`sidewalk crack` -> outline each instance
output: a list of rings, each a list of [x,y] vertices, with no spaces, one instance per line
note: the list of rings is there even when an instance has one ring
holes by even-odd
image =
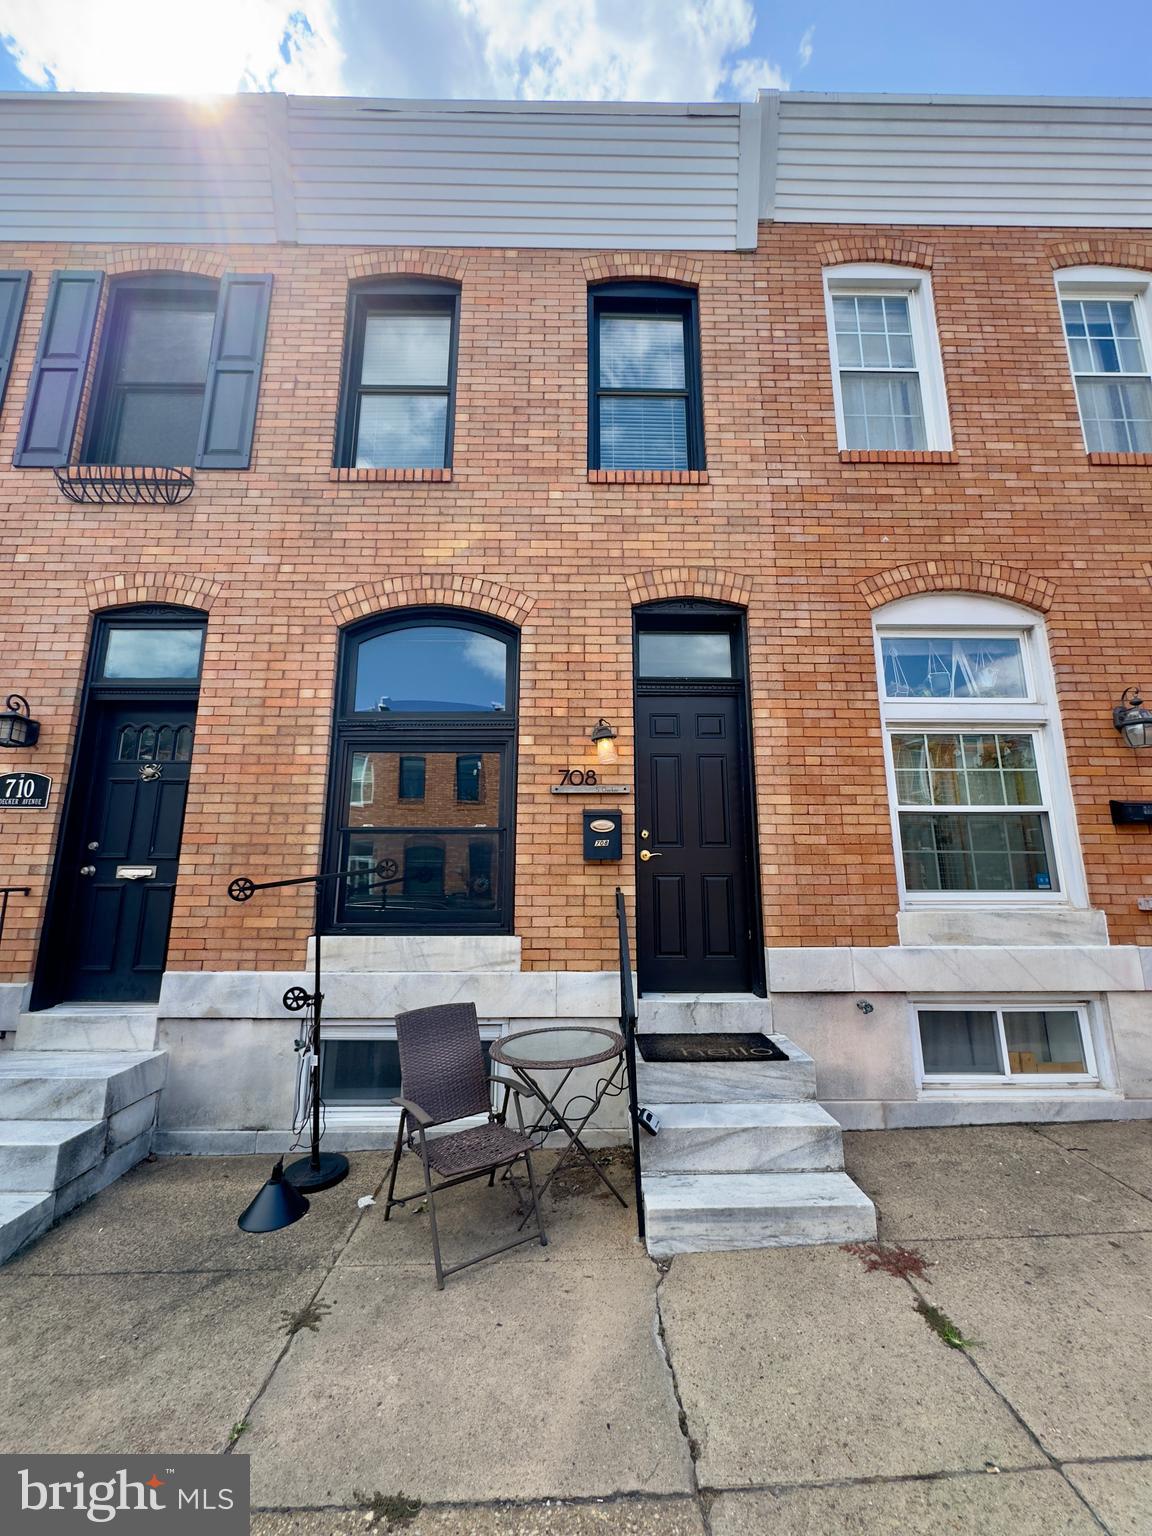
[[[690,1492],[697,1506],[705,1536],[712,1536],[710,1513],[711,1500],[702,1487],[698,1476],[697,1463],[700,1452],[699,1442],[692,1433],[666,1329],[661,1297],[661,1291],[674,1263],[672,1259],[652,1259],[659,1276],[654,1292],[656,1337],[668,1370],[677,1411],[680,1431],[686,1442],[689,1456],[689,1472]]]

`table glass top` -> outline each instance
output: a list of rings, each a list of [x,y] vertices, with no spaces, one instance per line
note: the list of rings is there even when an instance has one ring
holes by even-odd
[[[490,1052],[491,1057],[508,1065],[544,1068],[588,1064],[618,1055],[623,1049],[623,1039],[616,1031],[586,1027],[556,1027],[523,1031],[504,1037],[493,1043]]]

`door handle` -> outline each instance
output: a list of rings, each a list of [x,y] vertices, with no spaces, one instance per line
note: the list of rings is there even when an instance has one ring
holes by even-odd
[[[96,872],[96,865],[87,864],[80,867],[79,874],[86,877],[94,876]]]
[[[646,862],[654,858],[662,857],[663,855],[659,853],[654,853],[647,849],[642,849],[639,856],[642,862]]]

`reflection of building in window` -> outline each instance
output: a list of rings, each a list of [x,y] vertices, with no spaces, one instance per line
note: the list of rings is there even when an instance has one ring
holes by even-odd
[[[481,777],[482,773],[482,758],[476,754],[456,757],[456,798],[458,802],[479,803],[482,799]]]
[[[425,797],[426,762],[424,756],[400,756],[399,761],[399,774],[398,797],[400,801],[422,801]]]
[[[426,843],[422,844],[411,844],[405,849],[403,869],[403,893],[405,897],[417,901],[443,899],[445,894],[445,851],[442,843]]]
[[[353,755],[350,797],[350,805],[357,807],[363,807],[371,804],[375,793],[374,769],[371,754],[357,753]]]

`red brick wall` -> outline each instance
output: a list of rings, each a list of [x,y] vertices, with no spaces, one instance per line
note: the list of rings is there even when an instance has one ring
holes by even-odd
[[[581,863],[579,801],[548,794],[561,768],[594,762],[588,729],[603,714],[620,727],[620,780],[630,777],[630,604],[673,593],[722,596],[748,603],[766,936],[774,944],[891,944],[897,903],[870,634],[870,605],[910,591],[963,588],[1009,595],[1046,612],[1092,902],[1108,911],[1114,941],[1143,941],[1150,923],[1134,906],[1152,887],[1147,833],[1111,827],[1108,797],[1152,797],[1152,762],[1121,744],[1109,712],[1126,683],[1152,683],[1152,593],[1146,560],[1152,469],[1141,461],[1090,462],[1083,448],[1053,286],[1053,265],[1107,261],[1152,269],[1152,235],[989,229],[893,231],[764,225],[758,253],[680,257],[550,251],[359,252],[305,247],[138,252],[83,246],[9,247],[4,265],[35,270],[0,433],[4,573],[0,691],[25,691],[44,727],[39,749],[11,760],[56,775],[55,813],[10,813],[2,826],[5,879],[36,889],[13,913],[0,964],[10,978],[29,972],[68,769],[92,610],[135,599],[194,603],[210,612],[195,763],[169,962],[175,969],[292,966],[302,960],[310,897],[287,890],[237,908],[224,896],[228,878],[309,866],[319,852],[338,623],[410,602],[441,601],[498,614],[523,626],[516,921],[529,967],[600,968],[612,960],[611,888],[631,885],[630,840],[622,866]],[[272,317],[251,472],[198,472],[195,496],[180,508],[77,508],[59,498],[50,471],[10,467],[50,272],[59,267],[142,270],[184,262],[203,270],[273,271]],[[330,468],[348,277],[394,270],[453,275],[463,286],[454,469],[449,480],[336,479]],[[699,282],[708,472],[669,483],[586,474],[586,282],[625,274]],[[824,262],[887,259],[931,268],[955,446],[954,454],[850,461],[837,452],[821,279]]]

